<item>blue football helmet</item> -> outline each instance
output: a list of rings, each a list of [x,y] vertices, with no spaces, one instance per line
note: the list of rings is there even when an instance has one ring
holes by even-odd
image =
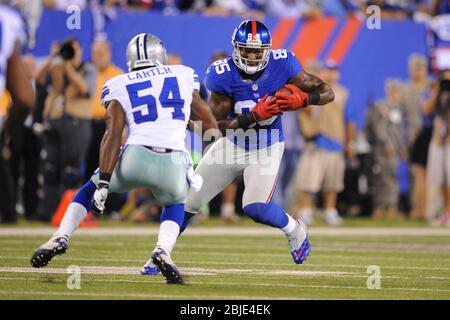
[[[262,70],[266,67],[269,61],[272,41],[269,29],[261,22],[254,20],[245,20],[234,31],[232,38],[232,43],[233,47],[232,56],[234,62],[238,68],[249,74],[253,74]],[[248,55],[244,57],[242,53],[248,51],[257,50],[257,58],[248,59]]]

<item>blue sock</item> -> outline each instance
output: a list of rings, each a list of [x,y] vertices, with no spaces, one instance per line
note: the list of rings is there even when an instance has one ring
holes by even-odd
[[[248,205],[243,208],[245,214],[246,214],[256,222],[278,228],[283,228],[288,225],[289,220],[288,216],[282,208],[277,205],[273,203],[253,203]]]
[[[76,194],[73,199],[72,202],[76,202],[84,206],[88,212],[91,210],[91,203],[93,195],[96,189],[96,187],[95,183],[90,180],[84,184]]]
[[[186,229],[189,224],[191,220],[194,215],[195,214],[193,214],[186,212],[184,214],[184,220],[182,226],[180,228],[180,236],[182,232]]]
[[[164,208],[161,215],[160,220],[161,223],[168,220],[173,221],[179,225],[180,229],[181,230],[184,220],[184,204],[177,204],[169,206],[164,207]]]

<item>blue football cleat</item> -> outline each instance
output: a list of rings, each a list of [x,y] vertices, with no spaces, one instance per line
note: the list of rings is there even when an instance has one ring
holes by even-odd
[[[31,263],[33,267],[38,268],[44,267],[51,261],[54,256],[63,254],[67,251],[68,247],[68,238],[65,236],[59,236],[55,235],[57,236],[52,237],[49,241],[36,250],[33,254],[31,258]]]
[[[294,229],[291,233],[287,234],[288,240],[289,245],[291,249],[291,254],[293,259],[296,264],[302,264],[308,257],[310,253],[311,247],[307,234],[307,228],[304,222],[298,220],[298,223]]]
[[[160,274],[160,270],[158,268],[153,262],[151,257],[141,269],[140,272],[141,275],[156,275]]]

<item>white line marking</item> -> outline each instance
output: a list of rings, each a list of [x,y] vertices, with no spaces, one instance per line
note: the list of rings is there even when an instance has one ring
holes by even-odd
[[[315,249],[340,251],[349,249],[362,251],[366,252],[368,250],[389,250],[396,253],[400,250],[409,250],[415,252],[424,250],[431,251],[443,251],[446,253],[450,253],[450,243],[402,243],[390,242],[376,243],[344,242],[328,242],[324,245],[322,241],[314,245]],[[194,244],[181,242],[177,244],[177,248],[184,248],[229,249],[251,249],[255,248],[272,249],[280,248],[279,243],[257,244],[253,243],[245,244],[196,243]],[[20,239],[16,240],[6,239],[0,239],[0,244],[4,245],[23,244],[34,244],[38,245],[42,244],[42,241],[33,239]],[[127,243],[133,241],[127,241],[107,240],[101,247],[124,247]],[[76,239],[77,246],[92,246],[92,239]],[[146,241],[149,243],[142,242],[135,245],[135,249],[139,247],[144,248],[150,246],[150,241]]]
[[[193,267],[191,268],[180,268],[180,273],[187,275],[206,275],[229,274],[249,274],[254,275],[258,274],[269,275],[284,275],[307,276],[341,275],[350,275],[355,273],[349,272],[340,272],[318,271],[292,270],[275,270],[253,269],[225,269],[203,268]],[[82,273],[91,274],[132,275],[139,275],[139,268],[135,267],[118,267],[96,266],[81,266],[80,268]],[[21,273],[41,273],[48,274],[50,273],[65,274],[67,269],[61,268],[55,268],[37,269],[29,267],[0,267],[0,272]]]
[[[368,291],[367,287],[347,286],[323,285],[310,285],[269,283],[245,283],[246,286],[272,286],[287,287],[304,288],[327,289],[363,290]],[[396,291],[433,292],[450,292],[450,289],[424,288],[411,288],[385,287],[374,291],[379,292]],[[226,282],[217,282],[189,281],[188,284],[208,285],[225,286],[242,286],[242,283]],[[93,280],[93,282],[129,282],[134,283],[139,282],[161,284],[165,282],[161,281],[151,281],[156,278],[152,276],[149,280],[145,281],[135,280],[116,280],[112,279],[104,280]],[[250,297],[241,296],[237,297],[233,296],[202,296],[202,299],[214,299],[218,297],[224,297],[234,299],[247,299]],[[103,296],[127,296],[127,294],[109,294],[91,293],[93,294],[83,293],[84,295]],[[176,295],[150,295],[144,294],[143,297],[149,296],[150,297],[171,297]],[[25,291],[18,291],[0,290],[0,293],[11,293],[16,292],[21,293],[25,293]],[[56,292],[34,292],[36,294],[61,294]],[[256,297],[252,296],[252,299],[272,299],[272,297]],[[283,297],[277,297],[274,299],[287,299]],[[70,295],[70,293],[64,292],[60,293]],[[131,296],[141,296],[140,295],[131,294]],[[192,296],[184,296],[191,299],[192,299]],[[199,295],[194,297],[200,299]],[[297,299],[291,297],[288,299]],[[33,295],[33,291],[29,293]]]
[[[308,231],[310,235],[327,236],[446,236],[450,236],[450,228],[391,228],[381,227],[377,228],[359,227],[341,227],[337,228],[323,227],[311,227]],[[267,236],[282,235],[281,231],[274,228],[262,226],[264,227],[193,227],[187,229],[185,235],[200,236],[206,235],[211,236]],[[95,236],[102,235],[143,235],[147,236],[152,235],[157,235],[159,228],[155,226],[147,227],[109,227],[87,228],[80,228],[76,234],[83,235],[91,235]],[[0,236],[51,236],[56,230],[56,228],[46,227],[39,227],[35,228],[25,227],[0,227]]]
[[[282,263],[284,262],[276,263],[263,262],[233,261],[202,261],[201,264],[210,265],[254,265],[260,266],[293,267],[294,263]],[[130,262],[140,264],[144,264],[146,259],[131,259],[109,258],[85,258],[69,257],[57,257],[58,260],[69,261],[87,261],[94,262],[92,261],[105,262]],[[358,265],[338,264],[316,263],[307,262],[303,267],[307,268],[311,267],[316,268],[326,268],[330,267],[343,268],[360,268],[365,270],[369,264],[369,263]],[[446,267],[434,267],[402,266],[381,265],[379,266],[384,269],[393,269],[416,270],[429,270],[450,271],[450,268]],[[28,260],[30,257],[20,256],[0,256],[0,259]],[[184,260],[176,260],[178,264],[191,264],[198,265],[200,261]],[[334,258],[331,255],[330,258]]]
[[[249,300],[271,300],[275,299],[282,300],[298,300],[302,298],[282,297],[252,296],[238,296],[216,295],[198,296],[200,295],[186,295],[152,294],[124,293],[115,294],[113,293],[105,293],[83,292],[56,292],[34,291],[0,290],[0,294],[11,295],[9,294],[18,295],[36,295],[41,296],[45,295],[60,296],[85,296],[100,297],[107,298],[105,297],[132,298],[160,298],[168,298],[196,300],[226,299]]]

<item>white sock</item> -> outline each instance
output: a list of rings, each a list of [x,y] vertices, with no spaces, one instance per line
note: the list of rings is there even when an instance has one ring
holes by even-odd
[[[298,212],[298,216],[301,217],[308,216],[308,217],[313,215],[313,209],[309,207],[305,207],[307,208],[300,209]]]
[[[232,203],[223,203],[221,206],[221,217],[225,217],[224,218],[232,216],[235,214],[235,205]]]
[[[284,227],[280,229],[287,234],[293,231],[297,223],[297,221],[288,214],[285,215],[287,215],[289,220],[287,225]]]
[[[82,205],[76,202],[69,203],[69,205],[60,224],[59,230],[54,235],[65,235],[69,238],[77,228],[81,222],[87,214],[86,208]]]
[[[336,208],[327,208],[324,212],[325,215],[338,215],[338,212]]]
[[[175,244],[180,231],[180,229],[179,225],[175,222],[170,220],[166,220],[161,223],[158,237],[157,246],[158,246],[162,248],[170,255],[172,251]]]

